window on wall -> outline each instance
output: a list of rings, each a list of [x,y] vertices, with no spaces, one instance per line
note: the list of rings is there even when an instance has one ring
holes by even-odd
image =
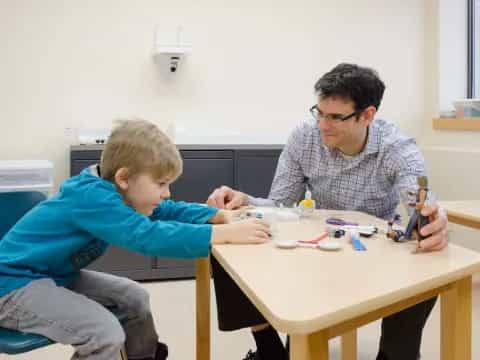
[[[468,98],[480,98],[480,23],[480,0],[468,0]]]

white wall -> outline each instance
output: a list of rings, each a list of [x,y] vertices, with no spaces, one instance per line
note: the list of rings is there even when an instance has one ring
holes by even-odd
[[[426,55],[425,104],[425,119],[420,143],[428,163],[432,182],[439,197],[446,200],[480,198],[480,189],[477,185],[480,174],[480,136],[479,132],[433,130],[432,125],[432,118],[437,117],[440,110],[448,109],[454,100],[466,97],[467,81],[467,29],[466,24],[467,18],[466,1],[452,0],[431,0],[428,5],[428,10],[432,16],[426,24],[426,37],[425,42],[429,44]]]
[[[422,123],[423,129],[420,143],[428,165],[430,183],[436,194],[442,200],[461,200],[480,199],[480,188],[477,183],[480,176],[480,134],[475,132],[465,132],[432,130],[432,118],[438,116],[439,111],[451,107],[451,101],[465,97],[467,84],[466,69],[467,64],[466,1],[460,0],[426,0],[426,7],[429,14],[425,23],[425,42],[426,46],[425,61],[425,118]],[[479,232],[476,230],[453,224],[449,224],[450,238],[455,243],[480,251]]]
[[[0,67],[0,155],[1,159],[20,158],[47,158],[55,163],[57,184],[68,175],[68,142],[64,135],[64,128],[109,128],[114,117],[135,115],[163,123],[173,121],[188,129],[229,129],[245,135],[275,133],[286,135],[295,124],[307,116],[307,109],[315,100],[312,89],[318,77],[339,62],[354,62],[375,67],[388,85],[380,115],[397,123],[406,131],[416,136],[421,132],[424,115],[424,5],[422,1],[346,0],[328,1],[316,0],[290,1],[246,0],[225,5],[225,1],[151,0],[131,1],[95,0],[74,1],[56,0],[0,0],[0,41],[2,45]],[[151,58],[154,28],[157,24],[167,43],[174,40],[177,25],[184,26],[184,40],[193,43],[193,53],[173,76],[155,65]]]
[[[425,99],[426,119],[423,123],[421,142],[425,147],[441,147],[461,149],[467,151],[479,149],[479,138],[478,133],[466,132],[457,132],[437,130],[433,130],[431,119],[438,116],[440,110],[453,109],[452,101],[466,97],[467,81],[467,14],[466,1],[460,0],[427,0],[427,8],[430,15],[426,23],[425,42],[428,46],[425,68],[430,77],[425,80]]]

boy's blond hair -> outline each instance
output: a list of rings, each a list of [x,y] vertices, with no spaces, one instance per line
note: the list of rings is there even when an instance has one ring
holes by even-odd
[[[178,150],[171,140],[154,124],[145,120],[139,119],[126,120],[122,119],[116,121],[116,125],[112,131],[101,157],[100,169],[102,178],[114,182],[114,178],[117,171],[121,168],[128,168],[128,176],[134,176],[146,172],[153,176],[156,180],[169,175],[174,181],[182,172],[182,160]]]

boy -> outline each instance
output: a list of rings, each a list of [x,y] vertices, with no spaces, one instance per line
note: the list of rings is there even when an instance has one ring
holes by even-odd
[[[167,359],[168,349],[165,344],[158,343],[149,303],[148,294],[136,281],[82,269],[102,254],[109,245],[113,244],[148,255],[191,258],[207,256],[211,244],[226,243],[261,243],[268,240],[268,225],[257,220],[227,224],[227,212],[204,206],[165,200],[170,195],[169,186],[182,172],[182,161],[176,146],[154,125],[143,120],[123,121],[113,130],[102,155],[101,164],[90,167],[65,182],[56,196],[40,204],[24,216],[4,237],[0,243],[0,326],[43,335],[57,342],[74,346],[75,350],[72,359],[105,360],[117,359],[124,344],[129,359]],[[113,307],[122,323],[108,310],[104,306]]]

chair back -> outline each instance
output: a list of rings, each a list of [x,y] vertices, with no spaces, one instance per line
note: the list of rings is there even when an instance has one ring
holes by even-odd
[[[7,232],[8,232],[19,219],[40,202],[46,199],[46,195],[44,193],[36,191],[27,191],[23,192],[0,192],[0,211],[2,214],[0,217],[0,241]]]

